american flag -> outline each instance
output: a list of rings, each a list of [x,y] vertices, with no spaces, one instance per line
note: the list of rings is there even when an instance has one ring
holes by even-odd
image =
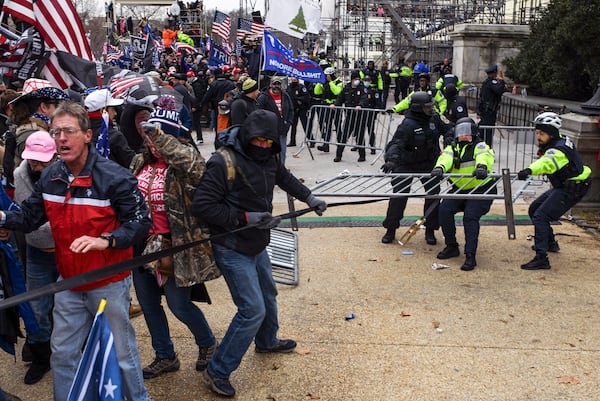
[[[108,63],[112,63],[110,62],[116,63],[124,54],[122,50],[119,47],[115,46],[105,43],[105,50],[104,54],[106,55],[106,62]]]
[[[176,42],[175,45],[175,51],[178,52],[185,51],[191,54],[196,53],[197,51],[194,47],[187,44],[186,43]]]
[[[230,32],[231,21],[230,16],[217,10],[215,13],[214,19],[212,27],[212,32],[221,38],[225,42],[229,40]]]
[[[238,18],[237,35],[236,37],[243,40],[246,35],[254,37],[261,37],[262,39],[264,28],[265,30],[265,25],[260,23],[255,22],[252,20],[242,18]]]
[[[70,0],[5,0],[2,11],[15,16],[37,28],[46,43],[47,48],[65,51],[89,61],[93,61],[94,59],[86,34],[79,16]],[[72,82],[71,78],[61,69],[54,51],[47,62],[42,74],[49,80],[61,88],[67,88]]]

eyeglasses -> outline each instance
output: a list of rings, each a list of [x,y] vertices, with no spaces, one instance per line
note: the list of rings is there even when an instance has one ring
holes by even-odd
[[[61,128],[53,128],[49,130],[50,135],[55,139],[59,138],[62,131],[67,137],[68,137],[72,136],[78,132],[82,131],[81,129],[72,127],[65,127]]]
[[[255,139],[260,142],[265,142],[270,145],[273,144],[273,141],[274,140],[263,137],[256,137]]]

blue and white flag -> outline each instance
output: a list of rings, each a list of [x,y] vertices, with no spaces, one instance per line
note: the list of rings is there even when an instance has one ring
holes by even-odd
[[[101,302],[93,324],[74,380],[67,401],[124,401],[122,390],[120,371],[112,333],[108,322],[104,314],[105,298]]]
[[[103,157],[107,159],[110,157],[110,152],[109,129],[109,118],[108,114],[105,110],[102,114],[102,122],[101,126],[96,145],[96,149],[99,154]]]
[[[229,52],[223,47],[217,45],[213,42],[210,49],[208,63],[209,68],[221,68],[226,65],[230,65],[231,61],[231,56]]]
[[[284,45],[269,31],[265,29],[263,39],[263,50],[264,60],[263,69],[274,71],[280,74],[298,78],[306,82],[325,83],[326,79],[322,69],[314,62],[308,59],[294,57],[292,52]]]

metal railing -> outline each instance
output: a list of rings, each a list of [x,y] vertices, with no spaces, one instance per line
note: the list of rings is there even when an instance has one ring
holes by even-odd
[[[311,149],[318,145],[325,146],[328,151],[330,146],[347,146],[367,151],[371,154],[377,154],[376,158],[370,163],[373,164],[380,158],[390,138],[392,117],[381,109],[372,109],[334,106],[314,105],[309,109],[307,127],[302,147],[294,154],[297,155],[307,148],[314,161],[314,156]]]

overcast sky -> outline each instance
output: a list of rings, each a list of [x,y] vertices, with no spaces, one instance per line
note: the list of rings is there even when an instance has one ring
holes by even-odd
[[[235,10],[239,9],[240,5],[240,0],[204,0],[204,6],[205,10],[211,10],[216,8],[220,11],[228,11]],[[248,10],[249,15],[253,8],[252,6],[254,2],[254,10],[260,10],[264,18],[264,0],[243,0],[243,4]]]

